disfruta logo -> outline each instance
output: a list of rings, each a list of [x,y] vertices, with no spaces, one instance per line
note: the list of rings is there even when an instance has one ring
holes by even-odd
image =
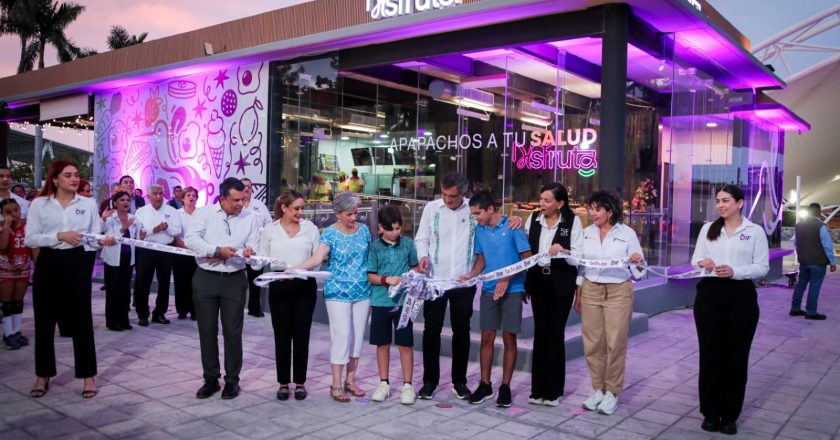
[[[441,9],[459,4],[461,4],[461,0],[366,0],[366,9],[370,14],[373,19],[380,19],[389,18],[437,9]]]

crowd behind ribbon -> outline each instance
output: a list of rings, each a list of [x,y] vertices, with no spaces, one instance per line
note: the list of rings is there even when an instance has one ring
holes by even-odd
[[[323,295],[330,325],[331,398],[340,403],[367,395],[356,379],[366,328],[375,351],[380,380],[370,399],[378,402],[391,398],[390,346],[398,346],[402,384],[398,389],[401,404],[413,404],[416,398],[432,400],[440,384],[441,334],[448,304],[452,333],[451,382],[454,395],[477,405],[495,397],[500,408],[512,405],[511,380],[517,356],[517,335],[521,333],[523,304],[532,303],[534,328],[530,405],[558,406],[565,393],[565,327],[572,308],[581,318],[584,351],[593,390],[580,406],[609,416],[616,411],[623,388],[628,335],[633,306],[633,279],[645,275],[644,257],[635,232],[624,224],[620,197],[608,190],[593,191],[586,203],[593,224],[585,228],[570,208],[567,190],[561,183],[546,183],[539,192],[539,209],[525,220],[504,215],[501,205],[486,191],[465,198],[469,183],[463,175],[451,172],[440,180],[441,197],[425,205],[414,239],[403,235],[401,211],[387,204],[379,209],[377,232],[357,221],[359,199],[351,192],[337,193],[331,202],[338,221],[322,231],[303,217],[305,196],[289,188],[273,202],[274,221],[265,205],[253,197],[250,180],[229,178],[220,184],[217,203],[197,209],[197,189],[175,187],[175,198],[165,203],[161,185],[147,187],[148,203],[135,193],[133,178],[124,176],[112,186],[112,195],[98,207],[90,196],[90,183],[80,179],[76,165],[56,160],[50,169],[44,187],[31,204],[9,192],[10,169],[0,167],[0,207],[3,217],[0,239],[0,295],[5,345],[19,349],[29,341],[19,333],[24,296],[29,280],[30,257],[35,260],[33,287],[36,380],[30,394],[35,399],[49,392],[49,379],[56,375],[54,328],[73,339],[76,378],[84,379],[82,397],[95,397],[97,369],[91,306],[91,278],[98,248],[105,268],[106,329],[117,332],[131,330],[132,276],[134,272],[133,303],[138,326],[168,325],[169,279],[173,274],[177,318],[197,320],[204,382],[195,395],[202,400],[221,390],[222,400],[238,397],[245,307],[254,318],[263,316],[256,276],[267,269],[325,270],[333,275],[324,282]],[[715,195],[719,219],[702,227],[691,262],[717,276],[700,280],[694,310],[700,351],[699,398],[704,430],[735,433],[746,384],[749,351],[759,316],[753,281],[769,270],[767,242],[763,229],[741,215],[745,194],[738,186],[726,185]],[[305,400],[312,317],[318,300],[316,280],[295,278],[271,282],[268,295],[274,336],[279,400]],[[455,287],[423,305],[423,373],[415,392],[412,324],[398,329],[403,297],[389,297],[388,287],[400,285],[402,275],[412,270]],[[474,297],[479,294],[480,380],[471,386],[466,378]],[[469,288],[458,284],[537,254],[548,254],[533,268]],[[628,259],[626,267],[576,267],[558,254],[593,260]],[[490,383],[495,342],[500,330],[503,344],[501,385]],[[282,260],[285,265],[266,268],[249,258],[256,255]],[[224,340],[224,377],[218,356],[219,322]],[[153,277],[158,281],[156,304],[151,311],[148,302]],[[114,237],[144,240],[148,246],[121,245]],[[190,249],[200,256],[192,257],[169,252],[172,247]],[[95,233],[105,237],[97,240],[86,239]]]

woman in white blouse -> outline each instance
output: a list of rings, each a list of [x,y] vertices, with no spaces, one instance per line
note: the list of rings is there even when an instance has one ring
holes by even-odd
[[[175,305],[179,320],[186,319],[188,313],[193,321],[195,317],[194,305],[192,299],[192,279],[197,267],[196,260],[194,257],[182,255],[173,255],[173,273],[175,292]],[[179,214],[183,232],[175,237],[175,245],[179,247],[186,248],[184,238],[191,224],[192,215],[195,213],[198,194],[196,189],[190,186],[183,189],[182,195],[183,207],[177,210]]]
[[[269,304],[274,331],[277,380],[280,386],[276,396],[278,400],[288,400],[291,394],[289,386],[293,379],[295,385],[294,396],[296,400],[306,399],[307,392],[304,386],[308,366],[309,342],[312,319],[317,297],[316,279],[291,279],[272,282],[269,286]],[[278,220],[263,229],[261,238],[259,255],[281,258],[290,266],[298,265],[311,257],[319,243],[319,232],[317,227],[310,221],[301,218],[304,207],[304,199],[302,195],[290,189],[276,199],[274,207],[274,215]],[[293,378],[289,373],[293,364]]]
[[[36,382],[30,392],[31,397],[40,398],[48,392],[50,378],[57,374],[54,344],[54,333],[57,320],[66,317],[66,323],[73,339],[75,362],[75,377],[84,379],[82,398],[93,398],[97,393],[95,378],[97,371],[91,308],[91,288],[84,243],[94,246],[111,246],[117,243],[112,236],[90,243],[81,235],[100,233],[101,222],[96,204],[93,200],[76,194],[79,183],[78,168],[69,161],[57,160],[51,165],[41,192],[31,205],[26,226],[25,245],[41,249],[35,267],[33,282],[33,304],[35,324],[35,356]]]
[[[579,267],[578,286],[575,299],[575,309],[581,316],[584,351],[591,378],[593,390],[583,404],[585,409],[608,415],[613,414],[618,407],[617,395],[623,391],[626,354],[633,305],[631,276],[639,279],[645,270],[638,265],[643,262],[642,250],[635,232],[623,223],[623,207],[616,193],[606,190],[598,190],[590,196],[587,203],[593,224],[584,229],[584,234],[582,258],[600,260],[628,259],[630,264],[624,267],[604,268]]]
[[[533,349],[531,394],[528,401],[535,405],[558,406],[565,387],[565,328],[576,291],[577,268],[563,259],[544,258],[528,271],[526,281],[526,292],[531,301],[535,328]],[[579,256],[583,246],[583,228],[580,220],[569,207],[568,192],[562,184],[554,182],[544,185],[540,191],[540,212],[532,214],[525,223],[525,231],[533,254],[547,253],[552,256],[562,253]]]
[[[135,263],[134,246],[123,244],[116,246],[108,247],[102,250],[101,257],[104,263],[104,273],[106,289],[106,301],[105,308],[106,328],[113,331],[130,330],[129,315],[131,292],[131,274]],[[131,197],[129,193],[124,191],[118,191],[112,198],[112,205],[115,209],[106,210],[103,214],[102,234],[115,237],[138,238],[139,228],[135,221],[135,216],[130,213]]]
[[[716,207],[721,217],[711,223],[705,224],[699,234],[692,260],[695,265],[714,273],[717,277],[705,277],[698,283],[694,309],[694,314],[698,337],[700,358],[699,387],[700,411],[704,418],[701,426],[703,430],[728,434],[737,434],[736,422],[742,408],[747,380],[749,354],[759,317],[756,289],[752,281],[765,276],[769,270],[768,245],[766,236],[762,227],[752,223],[740,214],[744,204],[744,191],[736,185],[725,185],[716,195]]]

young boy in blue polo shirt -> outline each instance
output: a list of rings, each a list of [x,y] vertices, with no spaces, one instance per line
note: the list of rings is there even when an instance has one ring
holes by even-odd
[[[496,404],[500,407],[510,407],[512,402],[510,384],[517,354],[517,342],[516,335],[521,331],[521,324],[525,271],[507,277],[483,283],[480,304],[481,351],[480,356],[481,382],[468,400],[473,404],[478,404],[494,397],[490,379],[495,340],[498,328],[503,330],[504,355],[503,360],[503,376]],[[474,251],[476,257],[472,271],[459,279],[464,281],[485,272],[490,272],[515,263],[531,256],[531,248],[525,233],[520,229],[512,230],[509,226],[507,217],[500,212],[499,207],[488,191],[476,193],[469,201],[469,209],[479,225],[476,229]]]
[[[402,217],[398,209],[390,205],[385,205],[378,212],[378,231],[381,238],[370,245],[368,259],[368,278],[371,285],[371,306],[370,343],[377,346],[377,363],[381,381],[379,386],[372,397],[373,401],[382,402],[390,396],[389,372],[390,346],[392,342],[392,332],[394,344],[398,346],[404,381],[401,393],[401,403],[408,405],[415,403],[416,396],[412,385],[413,353],[413,327],[411,321],[404,329],[396,330],[403,306],[388,295],[388,287],[398,285],[402,274],[417,266],[418,262],[416,250],[412,240],[401,235]]]

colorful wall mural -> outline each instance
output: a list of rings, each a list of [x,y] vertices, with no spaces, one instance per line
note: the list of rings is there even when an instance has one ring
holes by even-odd
[[[93,161],[95,189],[100,199],[110,194],[110,185],[124,175],[132,175],[138,188],[146,192],[149,184],[156,183],[162,186],[167,199],[171,197],[174,186],[191,186],[199,190],[198,206],[212,204],[218,195],[218,184],[227,177],[248,178],[252,180],[256,198],[266,199],[268,63],[218,69],[204,73],[107,91],[95,95],[95,149]]]

